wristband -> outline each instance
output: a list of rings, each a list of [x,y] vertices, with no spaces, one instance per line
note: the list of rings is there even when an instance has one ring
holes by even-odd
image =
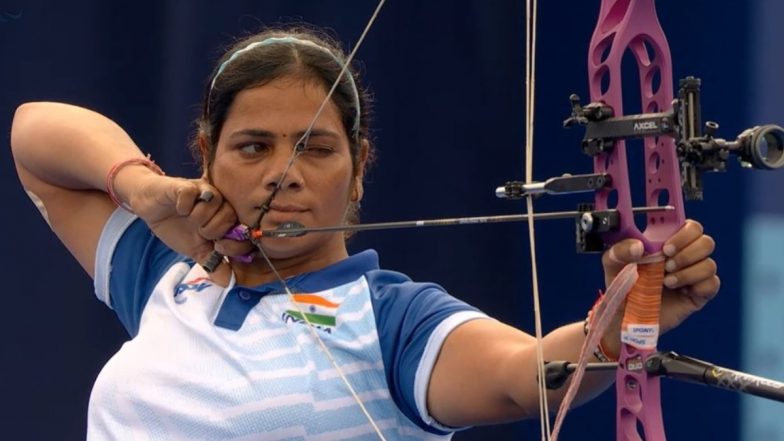
[[[161,168],[152,161],[149,154],[148,154],[146,158],[134,158],[118,162],[111,167],[106,177],[106,191],[110,199],[118,206],[133,214],[132,208],[127,203],[120,201],[115,191],[114,182],[117,175],[124,167],[132,165],[142,165],[159,175],[165,175]]]

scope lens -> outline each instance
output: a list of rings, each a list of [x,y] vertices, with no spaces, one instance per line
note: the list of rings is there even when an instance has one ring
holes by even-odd
[[[776,125],[764,125],[752,129],[751,143],[749,147],[752,165],[756,168],[763,169],[777,169],[784,166],[784,129]]]

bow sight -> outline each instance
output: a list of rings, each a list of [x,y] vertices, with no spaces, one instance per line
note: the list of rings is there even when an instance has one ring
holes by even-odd
[[[581,147],[585,154],[593,157],[612,150],[617,140],[665,136],[674,138],[681,175],[682,189],[687,200],[703,200],[702,173],[707,172],[725,172],[730,154],[735,154],[742,167],[769,170],[784,168],[784,129],[777,125],[761,125],[744,130],[732,141],[715,137],[720,125],[709,120],[702,126],[700,100],[700,78],[688,77],[681,80],[678,96],[673,102],[672,110],[615,117],[613,108],[598,101],[582,106],[578,95],[570,95],[572,115],[562,123],[566,128],[578,125],[586,127]],[[596,191],[611,185],[611,177],[608,173],[601,174],[565,175],[540,182],[527,183],[519,181],[511,181],[496,189],[496,197],[508,199],[519,199],[529,195],[574,193]],[[576,220],[577,252],[595,252],[604,250],[604,244],[600,234],[615,230],[619,224],[619,212],[614,209],[595,211],[592,203],[579,204]]]
[[[742,167],[760,169],[777,169],[784,166],[784,129],[776,125],[764,125],[746,129],[732,142],[715,136],[719,127],[717,123],[709,121],[704,124],[704,133],[702,129],[700,102],[700,78],[688,77],[681,80],[678,96],[673,102],[673,108],[669,111],[614,117],[612,108],[602,103],[591,103],[582,107],[578,95],[571,95],[572,116],[563,122],[565,127],[580,125],[585,126],[585,134],[582,143],[582,150],[591,157],[613,148],[614,140],[659,136],[674,137],[681,170],[683,191],[687,200],[701,200],[703,195],[702,172],[725,172],[730,154],[735,153]]]

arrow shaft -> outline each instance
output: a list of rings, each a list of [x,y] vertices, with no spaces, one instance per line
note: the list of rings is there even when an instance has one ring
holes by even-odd
[[[358,231],[414,228],[427,227],[497,223],[528,221],[529,214],[514,214],[512,215],[501,215],[432,219],[405,221],[386,222],[318,227],[303,227],[281,228],[273,230],[265,230],[261,232],[261,237],[293,237],[315,232]],[[537,213],[533,215],[533,220],[547,220],[569,218],[573,218],[583,213],[576,211],[559,211],[561,212]],[[674,209],[668,205],[660,207],[640,207],[632,209],[636,213],[644,213],[654,211],[668,211]]]

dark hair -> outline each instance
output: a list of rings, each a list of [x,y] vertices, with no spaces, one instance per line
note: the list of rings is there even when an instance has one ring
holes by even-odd
[[[202,114],[197,121],[197,137],[192,147],[197,157],[206,154],[202,163],[208,167],[212,164],[221,130],[229,110],[237,94],[242,90],[260,86],[276,79],[288,76],[298,76],[314,80],[329,90],[333,85],[345,62],[346,56],[335,40],[314,30],[299,27],[286,29],[270,29],[236,42],[219,60],[206,86]],[[358,171],[361,140],[369,140],[369,124],[371,100],[368,92],[360,86],[355,70],[350,66],[342,78],[331,99],[338,109],[349,140],[354,172]],[[226,63],[233,54],[253,43],[275,38],[292,38],[292,41],[283,41],[254,47]],[[207,152],[202,152],[198,143],[198,135],[205,137]],[[310,41],[320,47],[316,47],[306,44],[298,44],[296,40]],[[357,116],[356,101],[360,104],[360,112]],[[368,158],[373,158],[371,145]],[[360,124],[355,124],[358,115]]]

